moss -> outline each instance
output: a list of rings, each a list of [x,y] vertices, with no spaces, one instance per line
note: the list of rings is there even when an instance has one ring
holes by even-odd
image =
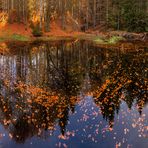
[[[124,40],[124,38],[120,36],[112,36],[112,37],[107,40],[106,40],[108,44],[115,44],[122,40]]]
[[[79,39],[92,41],[97,44],[116,44],[120,41],[125,39],[124,38],[119,36],[113,36],[108,39],[103,38],[100,36],[93,35],[89,34],[85,34],[83,35],[75,36]]]
[[[102,39],[98,37],[94,40],[92,40],[96,43],[105,44],[105,41]]]
[[[14,34],[10,37],[12,40],[23,41],[29,41],[29,37],[22,35],[18,34]]]
[[[12,35],[7,34],[9,35],[4,35],[0,37],[0,42],[9,41],[30,41],[30,37],[18,34],[10,34]]]

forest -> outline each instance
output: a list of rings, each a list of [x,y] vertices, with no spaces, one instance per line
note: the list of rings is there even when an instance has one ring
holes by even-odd
[[[144,32],[148,31],[148,0],[121,0],[123,1],[117,0],[0,0],[0,23],[6,22],[11,24],[14,23],[22,23],[31,28],[34,35],[41,36],[43,32],[48,32],[52,31],[51,23],[53,22],[63,30],[68,31],[75,31],[84,32],[88,30],[102,30],[100,31],[108,30],[106,31],[119,30],[133,32]]]
[[[148,148],[148,46],[148,0],[0,0],[0,148]]]

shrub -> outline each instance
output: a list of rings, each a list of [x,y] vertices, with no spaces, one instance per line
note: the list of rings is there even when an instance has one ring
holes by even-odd
[[[39,23],[35,25],[32,25],[32,33],[34,37],[39,37],[43,35],[43,33],[40,27]]]

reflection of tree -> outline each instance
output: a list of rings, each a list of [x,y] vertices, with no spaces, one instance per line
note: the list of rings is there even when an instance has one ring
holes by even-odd
[[[60,119],[59,120],[59,127],[60,125],[62,135],[64,135],[66,130],[66,127],[68,123],[69,117],[69,107],[66,107],[62,113],[62,115]]]
[[[59,120],[59,124],[61,129],[61,133],[64,135],[69,116],[69,111],[70,109],[73,113],[74,111],[75,105],[70,103],[71,102],[70,99],[71,97],[76,96],[80,89],[82,73],[81,66],[80,68],[77,62],[78,58],[77,56],[79,56],[73,52],[76,52],[72,50],[72,47],[62,43],[63,46],[60,45],[59,47],[55,49],[56,48],[52,49],[57,51],[56,52],[51,50],[49,44],[46,44],[47,52],[47,59],[48,65],[47,63],[48,75],[48,87],[52,88],[52,90],[56,91],[56,93],[65,98],[67,99],[62,100],[66,106],[61,114],[61,116]]]
[[[117,53],[113,54],[111,50],[95,49],[87,43],[79,42],[76,44],[72,42],[69,43],[61,41],[56,44],[45,43],[30,47],[26,47],[17,53],[11,55],[6,55],[2,57],[4,66],[0,68],[1,73],[0,74],[0,115],[1,113],[0,121],[9,131],[13,137],[18,142],[24,142],[26,139],[35,135],[43,136],[46,131],[49,137],[51,135],[47,132],[53,132],[56,125],[60,126],[61,133],[64,135],[66,131],[66,127],[68,123],[70,110],[73,114],[78,100],[77,96],[80,92],[83,85],[89,84],[84,82],[85,79],[89,79],[92,87],[94,86],[93,90],[99,87],[101,89],[96,91],[96,97],[95,102],[101,109],[103,117],[107,120],[112,128],[113,125],[115,114],[119,112],[121,99],[125,101],[130,109],[135,101],[136,101],[139,112],[141,113],[144,106],[147,102],[146,93],[146,77],[145,67],[146,63],[144,54],[138,55],[128,53],[121,55]]]
[[[13,101],[9,101],[9,102],[2,96],[1,95],[0,105],[0,109],[3,114],[1,114],[1,118],[0,119],[2,124],[7,128],[9,128],[10,132],[14,140],[18,142],[23,142],[28,138],[40,133],[39,135],[40,137],[44,130],[45,131],[50,130],[52,131],[57,123],[58,122],[61,129],[61,133],[64,135],[68,121],[69,115],[69,108],[74,106],[77,100],[73,97],[74,98],[68,98],[57,96],[52,95],[52,94],[41,89],[36,88],[29,86],[27,94],[25,92],[26,88],[21,88],[20,83],[15,90],[18,90],[15,92],[11,92],[10,95],[14,94],[13,95],[18,98],[15,102],[15,104],[13,107],[13,113],[12,110],[12,105]],[[26,84],[25,87],[27,87]]]
[[[111,128],[112,126],[114,121],[115,113],[118,113],[120,108],[120,101],[119,97],[121,96],[121,91],[120,87],[117,92],[116,89],[118,88],[115,88],[116,86],[119,82],[115,82],[114,84],[108,80],[104,86],[103,84],[103,86],[99,93],[98,99],[95,100],[95,103],[100,106],[101,111],[104,118],[109,121]]]
[[[28,121],[28,116],[24,114],[22,116],[20,115],[16,121],[16,122],[13,123],[13,126],[10,126],[10,132],[12,135],[14,140],[19,143],[24,143],[27,138],[32,137],[35,133],[36,132],[35,128],[33,124],[29,124]]]
[[[53,49],[56,50],[56,53],[51,50],[49,46],[49,44],[47,44],[47,59],[48,65],[47,63],[48,79],[48,87],[52,88],[53,89],[59,93],[67,96],[74,95],[76,95],[79,89],[81,82],[81,76],[80,78],[81,73],[78,71],[81,71],[77,68],[76,70],[73,68],[79,65],[76,65],[76,58],[71,54],[75,54],[70,51],[66,51],[67,49],[66,44],[65,46],[61,46],[57,49]]]
[[[124,100],[127,104],[130,110],[135,100],[137,105],[139,113],[141,114],[144,106],[148,101],[146,93],[147,88],[146,73],[145,69],[146,61],[143,59],[146,59],[146,55],[142,52],[140,55],[133,53],[126,53],[121,56],[118,60],[117,64],[110,76],[110,77],[102,86],[96,93],[95,96],[96,96],[95,103],[100,106],[103,115],[110,123],[114,121],[115,112],[118,113],[120,108],[120,104],[121,100]],[[115,62],[111,63],[114,64],[114,63]]]
[[[10,62],[5,63],[7,66],[4,72],[8,70],[9,75],[5,75],[4,79],[2,79],[2,83],[3,82],[7,81],[7,84],[4,83],[0,85],[3,91],[1,95],[0,108],[3,114],[2,119],[1,117],[2,124],[7,125],[6,128],[9,128],[11,134],[14,139],[18,142],[24,142],[28,138],[33,136],[37,134],[41,135],[43,131],[50,131],[54,130],[55,125],[58,123],[61,129],[61,133],[64,135],[66,130],[66,126],[68,123],[69,113],[70,109],[73,113],[77,101],[76,97],[80,89],[81,81],[82,76],[80,75],[82,71],[77,62],[79,55],[73,50],[72,46],[62,42],[62,44],[56,45],[52,45],[48,43],[42,45],[38,47],[40,49],[31,49],[34,50],[25,54],[25,50],[19,51],[17,58],[12,56],[12,59],[6,56],[6,60],[15,61],[17,62],[11,62],[10,66],[6,64]],[[14,67],[13,71],[9,71],[10,67]],[[14,74],[16,79],[12,81],[13,77]],[[12,65],[16,63],[16,66]],[[16,71],[16,73],[13,72]]]

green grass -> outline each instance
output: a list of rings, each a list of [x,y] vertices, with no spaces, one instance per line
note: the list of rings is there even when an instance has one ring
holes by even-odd
[[[0,37],[0,42],[9,41],[51,41],[66,40],[70,40],[74,38],[70,37],[64,37],[60,36],[56,37],[58,36],[54,36],[44,37],[46,36],[41,37],[33,38],[26,36],[18,34],[13,34],[11,35],[4,35]]]
[[[112,44],[116,44],[120,41],[125,39],[124,38],[119,36],[113,36],[108,39],[104,39],[100,37],[95,37],[97,38],[93,40],[95,43],[100,44],[108,44],[108,45]]]
[[[30,37],[18,34],[14,34],[10,35],[8,34],[4,34],[4,35],[0,37],[0,42],[9,41],[30,41]]]
[[[29,41],[29,37],[22,35],[17,34],[13,34],[10,38],[13,40],[20,41]]]
[[[101,39],[103,38],[98,37],[92,41],[96,42],[95,43],[101,44],[105,44],[105,40]]]
[[[32,38],[28,36],[26,36],[19,34],[4,34],[4,35],[0,37],[0,42],[9,41],[35,41],[33,40],[38,41],[51,41],[66,40],[77,39],[82,40],[86,40],[91,41],[97,44],[106,44],[110,45],[111,44],[115,44],[122,40],[123,40],[125,39],[119,36],[113,36],[107,39],[105,38],[103,38],[100,36],[90,34],[78,35],[71,37],[54,36],[50,36],[46,37],[45,36],[36,38]]]
[[[105,38],[100,37],[102,36],[91,35],[87,34],[89,35],[81,35],[76,37],[79,39],[80,39],[92,41],[97,44],[108,44],[108,45],[112,44],[116,44],[120,41],[125,39],[124,38],[119,36],[113,36],[107,39]]]
[[[107,40],[107,43],[110,44],[115,44],[122,40],[124,40],[124,38],[119,36],[113,36]]]

